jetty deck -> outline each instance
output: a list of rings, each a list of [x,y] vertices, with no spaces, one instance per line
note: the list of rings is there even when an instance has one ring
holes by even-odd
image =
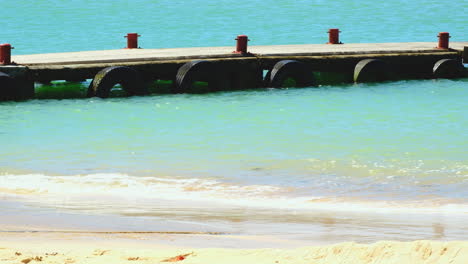
[[[52,67],[48,65],[99,64],[103,64],[125,62],[131,63],[166,60],[185,60],[226,58],[265,57],[312,56],[357,56],[373,54],[384,55],[399,55],[425,53],[435,53],[439,54],[446,53],[463,52],[464,47],[468,47],[468,42],[451,42],[449,50],[436,48],[437,43],[431,42],[414,42],[412,43],[382,43],[360,44],[342,44],[338,45],[316,44],[292,45],[256,46],[249,46],[249,54],[239,54],[233,53],[233,47],[207,47],[185,48],[157,49],[127,49],[57,53],[12,56],[12,61],[20,65],[31,66],[31,68]]]
[[[136,48],[109,50],[23,55],[12,55],[10,65],[0,65],[0,85],[2,89],[0,100],[25,99],[34,97],[35,83],[49,83],[55,80],[62,80],[74,82],[91,81],[88,91],[88,96],[107,97],[116,84],[120,84],[129,95],[147,94],[150,83],[160,80],[170,80],[173,84],[170,93],[192,93],[267,87],[284,87],[285,85],[297,87],[308,87],[324,81],[325,77],[341,75],[340,82],[359,82],[404,79],[439,78],[454,78],[468,76],[467,72],[462,63],[468,63],[468,41],[464,42],[451,42],[449,48],[437,48],[436,42],[388,43],[317,44],[260,46],[245,46],[241,52],[233,52],[239,47],[207,47],[156,49]],[[199,91],[193,84],[202,82],[209,86]]]

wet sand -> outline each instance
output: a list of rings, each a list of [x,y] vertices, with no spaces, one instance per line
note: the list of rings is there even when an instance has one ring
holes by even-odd
[[[409,213],[373,214],[318,214],[309,219],[299,215],[278,215],[284,222],[275,223],[271,215],[262,216],[262,211],[257,211],[254,220],[222,218],[209,221],[172,221],[151,217],[129,217],[110,215],[90,215],[58,211],[46,208],[33,210],[21,203],[4,201],[1,205],[3,210],[0,219],[0,263],[166,263],[170,262],[189,263],[317,263],[465,263],[468,258],[468,244],[463,213],[443,215]],[[263,217],[272,221],[262,222]]]
[[[316,210],[310,213],[300,211],[242,210],[206,211],[202,214],[194,208],[184,208],[182,215],[177,215],[181,210],[170,211],[166,210],[171,215],[161,216],[128,216],[113,214],[88,214],[74,210],[63,211],[52,208],[40,208],[29,206],[19,202],[0,201],[0,231],[86,231],[101,232],[106,231],[137,232],[146,231],[156,232],[217,233],[225,235],[267,237],[272,235],[279,240],[289,242],[279,244],[262,246],[284,248],[291,244],[295,246],[326,245],[350,241],[367,244],[373,243],[384,240],[397,241],[429,240],[442,241],[450,241],[465,240],[468,236],[467,220],[468,216],[461,211],[457,214],[450,212],[399,211],[379,212],[360,211],[356,212],[344,212],[329,210]]]

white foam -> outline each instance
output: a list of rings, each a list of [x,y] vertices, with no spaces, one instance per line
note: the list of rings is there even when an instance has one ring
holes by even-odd
[[[185,205],[195,203],[199,206],[213,206],[237,208],[241,207],[286,210],[323,210],[340,211],[379,212],[383,213],[399,211],[425,213],[468,214],[468,204],[462,201],[439,198],[414,201],[384,201],[366,200],[362,198],[309,196],[297,196],[292,188],[281,187],[269,185],[239,185],[211,179],[147,177],[140,177],[121,174],[101,174],[66,176],[50,176],[37,174],[27,175],[0,175],[0,197],[7,199],[20,200],[32,203],[69,208],[82,206],[96,210],[110,205],[130,213],[142,213],[146,210],[140,205],[144,203],[153,204],[162,201]]]

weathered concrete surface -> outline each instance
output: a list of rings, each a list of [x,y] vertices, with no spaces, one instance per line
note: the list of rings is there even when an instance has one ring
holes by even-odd
[[[27,65],[36,65],[53,64],[57,65],[82,64],[94,64],[124,62],[138,62],[162,60],[180,60],[210,58],[232,58],[250,56],[316,56],[339,55],[378,54],[401,53],[448,52],[448,50],[436,49],[437,43],[433,42],[416,42],[414,43],[382,43],[360,44],[341,44],[337,45],[317,44],[295,45],[257,46],[251,46],[247,49],[251,54],[245,55],[232,53],[235,47],[209,47],[187,48],[165,49],[127,49],[96,51],[90,51],[58,53],[27,55],[12,55],[12,61],[18,64]],[[450,42],[450,49],[463,52],[464,47],[468,46],[468,42]]]

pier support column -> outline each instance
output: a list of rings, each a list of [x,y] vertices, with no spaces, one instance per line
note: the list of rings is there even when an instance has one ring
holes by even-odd
[[[468,46],[464,46],[463,55],[463,63],[468,64]]]
[[[256,62],[250,61],[245,62],[240,62],[234,65],[225,65],[226,72],[228,85],[228,89],[231,90],[255,89],[263,86],[263,71]]]
[[[7,74],[2,72],[0,72],[0,101],[7,100],[13,100],[15,97],[14,93],[16,92],[16,86],[13,78]]]
[[[29,77],[28,72],[28,68],[23,66],[0,66],[0,100],[24,100],[29,99],[34,97],[34,83]]]
[[[17,100],[24,100],[31,99],[35,97],[35,91],[34,82],[30,80],[24,79],[18,79],[17,82],[18,87]]]

